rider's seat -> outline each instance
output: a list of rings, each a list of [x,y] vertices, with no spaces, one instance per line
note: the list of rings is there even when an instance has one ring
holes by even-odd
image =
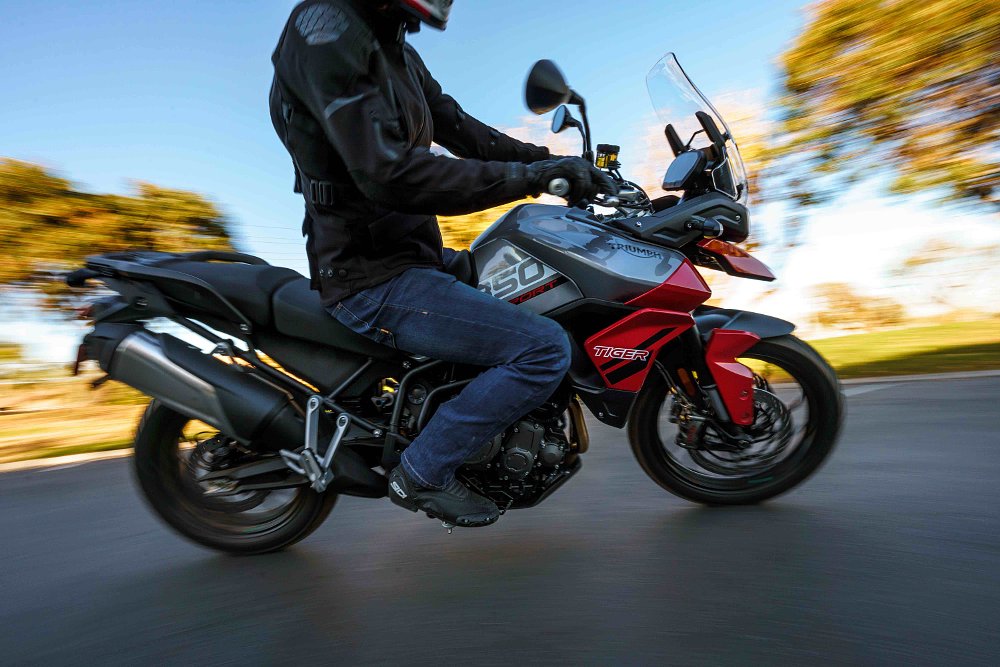
[[[294,270],[269,265],[255,257],[231,253],[204,252],[191,255],[170,257],[156,265],[202,280],[229,302],[257,327],[272,330],[284,335],[310,341],[364,355],[382,358],[395,356],[395,350],[358,334],[338,322],[322,306],[319,293],[310,289],[309,281]],[[218,301],[201,292],[164,281],[158,285],[168,296],[217,316],[226,316],[218,311]],[[449,253],[445,270],[466,284],[475,286],[478,282],[474,263],[468,250]],[[223,258],[230,261],[204,261]]]
[[[386,357],[396,355],[394,350],[362,336],[339,323],[322,306],[319,293],[310,289],[308,280],[294,270],[262,264],[181,260],[165,262],[160,266],[200,279],[228,301],[256,326],[276,331],[284,335],[311,341],[367,356]],[[186,289],[170,295],[195,307],[203,306],[206,311],[219,316],[217,303],[207,299],[206,295]],[[171,292],[170,282],[161,283],[161,289]],[[204,298],[205,304],[192,302]]]
[[[395,352],[392,348],[375,342],[358,334],[341,324],[328,313],[321,304],[319,293],[311,290],[307,279],[300,278],[286,283],[275,292],[273,298],[275,328],[279,333],[355,352],[366,356],[383,357],[393,357]]]

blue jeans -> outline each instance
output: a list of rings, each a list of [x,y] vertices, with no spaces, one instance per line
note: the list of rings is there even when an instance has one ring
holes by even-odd
[[[489,367],[442,406],[401,456],[405,472],[421,485],[439,489],[449,483],[464,460],[517,420],[552,396],[568,370],[571,352],[566,332],[555,322],[481,292],[443,272],[423,267],[409,269],[384,283],[346,297],[329,311],[336,319],[358,333],[400,350],[445,361]]]

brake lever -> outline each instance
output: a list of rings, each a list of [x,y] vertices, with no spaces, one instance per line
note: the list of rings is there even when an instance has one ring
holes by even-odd
[[[594,199],[591,203],[601,206],[616,208],[636,203],[641,195],[640,191],[635,189],[626,188],[619,191],[617,195],[604,195],[603,199]],[[549,182],[547,190],[549,194],[556,196],[565,198],[569,193],[570,189],[570,185],[568,180],[564,178],[556,178]]]
[[[641,195],[639,191],[634,189],[621,189],[617,195],[605,195],[603,199],[597,200],[594,203],[601,206],[614,207],[628,206],[637,203]]]

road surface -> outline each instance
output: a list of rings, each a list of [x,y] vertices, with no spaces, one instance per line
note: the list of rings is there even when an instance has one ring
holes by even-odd
[[[254,558],[227,558],[189,544],[166,529],[142,504],[133,486],[126,458],[62,469],[0,474],[0,664],[280,664],[308,660],[326,664],[633,664],[658,665],[783,664],[1000,664],[1000,378],[849,386],[847,429],[830,463],[802,488],[760,507],[704,509],[667,495],[646,478],[628,452],[623,432],[592,424],[593,446],[579,475],[537,509],[509,513],[493,528],[447,533],[436,523],[379,501],[344,498],[318,533],[286,553]]]

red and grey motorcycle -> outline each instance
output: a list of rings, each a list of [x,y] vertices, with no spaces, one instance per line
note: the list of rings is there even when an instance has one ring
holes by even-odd
[[[789,490],[813,473],[832,450],[841,426],[843,403],[835,373],[813,349],[792,335],[793,324],[762,314],[704,306],[711,293],[696,266],[744,278],[774,280],[768,268],[735,245],[749,236],[746,181],[739,152],[727,126],[670,54],[653,67],[646,81],[674,156],[662,184],[670,194],[654,199],[619,174],[618,147],[601,144],[593,154],[584,102],[550,61],[537,62],[526,83],[526,104],[537,114],[557,109],[552,129],[580,128],[586,156],[618,180],[621,194],[570,207],[527,203],[510,210],[453,260],[447,270],[477,288],[561,323],[575,346],[571,370],[555,396],[484,445],[458,470],[459,479],[506,510],[536,506],[576,473],[589,446],[585,409],[607,425],[627,428],[630,445],[643,470],[664,489],[692,501],[713,504],[753,504]],[[208,251],[183,254],[136,252],[95,256],[67,279],[75,287],[95,279],[116,293],[91,306],[94,328],[81,347],[80,360],[96,360],[107,375],[153,397],[136,434],[134,464],[141,489],[156,512],[183,535],[206,546],[229,552],[258,553],[284,548],[311,534],[327,516],[340,493],[377,499],[386,496],[386,474],[439,407],[481,370],[406,354],[361,337],[331,319],[300,274],[248,255]],[[168,321],[195,334],[202,345],[191,345],[155,323]],[[578,105],[583,121],[574,120],[564,104]],[[564,195],[566,183],[555,181],[549,192]]]

